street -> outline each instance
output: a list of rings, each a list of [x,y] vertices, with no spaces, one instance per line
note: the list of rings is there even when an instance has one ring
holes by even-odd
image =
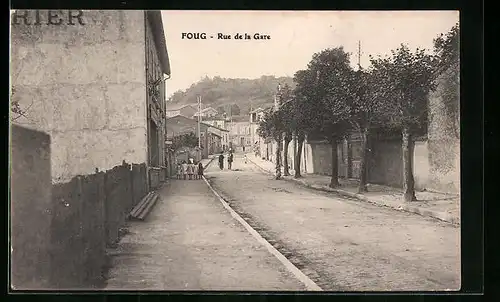
[[[106,290],[228,290],[303,291],[305,286],[288,272],[283,265],[259,243],[233,218],[216,198],[203,180],[173,180],[170,184],[159,191],[160,200],[144,222],[129,221],[126,226],[129,233],[122,238],[117,248],[111,257],[111,268],[108,274]]]
[[[463,210],[461,190],[464,184],[480,188],[481,174],[465,181],[461,176],[460,11],[404,12],[267,12],[235,11],[230,14],[159,10],[41,10],[19,9],[10,11],[11,58],[9,100],[10,193],[9,198],[10,290],[205,291],[337,292],[454,291],[479,292],[477,288],[468,289],[460,274],[477,273],[471,280],[482,280],[482,254],[462,253],[468,261],[461,263],[461,228],[476,241],[463,241],[465,248],[483,242],[481,201],[464,204],[478,209]],[[469,215],[480,215],[470,223],[465,221]]]
[[[441,290],[456,290],[460,288],[460,229],[445,223],[433,219],[337,197],[331,193],[324,193],[304,188],[297,184],[281,180],[277,181],[271,176],[263,173],[256,166],[249,162],[245,164],[241,154],[236,154],[232,171],[219,169],[216,161],[212,162],[206,172],[206,178],[220,195],[255,229],[303,272],[324,290],[330,291]]]

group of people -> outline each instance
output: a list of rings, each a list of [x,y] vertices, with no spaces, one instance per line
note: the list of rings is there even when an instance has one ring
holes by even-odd
[[[177,179],[191,180],[196,179],[201,179],[203,175],[204,169],[203,165],[200,161],[198,164],[195,164],[193,159],[191,158],[188,162],[184,161],[181,163],[177,165]]]
[[[233,154],[232,150],[230,149],[227,157],[228,169],[231,170],[233,161],[234,161]],[[224,168],[224,155],[225,154],[221,153],[218,158],[219,163],[219,167],[222,171]],[[247,157],[245,153],[244,157],[245,165],[247,162]]]

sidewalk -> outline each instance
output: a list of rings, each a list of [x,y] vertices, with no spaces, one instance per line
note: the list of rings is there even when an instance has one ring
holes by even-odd
[[[213,194],[203,180],[179,180],[174,179],[158,191],[160,199],[145,221],[128,221],[126,226],[127,232],[114,250],[109,251],[111,267],[107,275],[106,290],[262,290],[266,291],[287,290],[304,290],[304,286],[271,254],[244,229],[230,214]]]
[[[201,161],[200,161],[203,165],[204,169],[206,169],[211,162],[216,158],[216,155],[209,155],[209,158],[205,159],[201,159]]]
[[[305,174],[302,178],[296,179],[293,176],[283,177],[283,179],[299,183],[307,187],[323,191],[331,192],[335,192],[349,197],[379,205],[388,207],[403,211],[414,213],[427,217],[431,217],[457,225],[460,225],[460,197],[456,195],[447,194],[424,191],[415,193],[418,201],[407,203],[402,201],[402,193],[400,189],[379,185],[368,184],[368,193],[361,194],[357,193],[358,180],[349,179],[339,179],[341,188],[332,189],[328,186],[331,178],[329,176],[312,174]],[[257,157],[253,153],[247,155],[248,159],[261,169],[264,173],[275,174],[275,164]]]

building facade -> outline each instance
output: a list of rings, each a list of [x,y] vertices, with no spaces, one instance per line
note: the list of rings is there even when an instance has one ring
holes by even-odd
[[[211,107],[208,107],[201,110],[200,115],[197,110],[193,115],[194,117],[198,117],[196,116],[201,115],[202,118],[211,118],[215,117],[219,114],[217,110]]]
[[[11,38],[11,99],[27,111],[13,122],[49,134],[51,138],[51,161],[52,181],[56,183],[65,182],[77,175],[93,174],[96,169],[103,170],[111,169],[124,161],[128,163],[147,164],[149,169],[159,170],[164,163],[160,155],[164,146],[162,137],[165,129],[165,80],[171,73],[160,11],[112,10],[52,11],[18,10],[12,15]]]
[[[221,137],[222,150],[224,151],[228,149],[229,147],[229,138],[228,121],[230,121],[226,118],[221,118],[213,117],[211,118],[202,118],[203,123],[213,126],[222,130],[221,132],[222,138]]]
[[[265,141],[260,137],[258,133],[259,123],[263,117],[265,110],[261,108],[257,108],[257,109],[251,111],[250,114],[250,130],[252,151],[256,153],[258,155],[260,154],[260,150],[262,150],[266,147],[264,147]]]
[[[167,141],[173,139],[173,137],[194,132],[197,138],[201,136],[202,157],[207,159],[208,155],[221,152],[227,148],[227,143],[225,138],[227,138],[229,131],[201,122],[199,126],[200,131],[198,131],[198,120],[187,118],[183,116],[175,116],[175,117],[167,119]]]
[[[232,149],[237,150],[242,150],[244,146],[245,148],[249,148],[253,145],[252,140],[251,124],[247,115],[243,116],[233,116],[228,124],[229,136],[229,143]]]

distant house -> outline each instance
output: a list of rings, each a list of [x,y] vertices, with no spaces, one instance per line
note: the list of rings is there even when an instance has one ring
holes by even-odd
[[[259,108],[256,109],[251,111],[250,114],[250,122],[253,123],[259,123],[259,122],[262,118],[265,111],[265,109],[263,109],[259,107]]]
[[[224,129],[204,123],[200,123],[200,134],[198,131],[198,120],[179,115],[168,119],[167,120],[167,140],[169,140],[176,136],[190,133],[194,133],[197,137],[201,137],[203,158],[207,158],[209,154],[212,154],[220,152],[227,146],[228,135],[228,131]]]
[[[229,137],[230,145],[232,145],[233,149],[238,148],[249,147],[253,145],[252,139],[251,124],[248,115],[244,115],[242,116],[235,116],[231,117],[229,124],[228,122]]]
[[[229,120],[228,118],[220,117],[207,117],[202,119],[202,122],[214,126],[227,130],[228,130],[228,124]]]
[[[263,117],[266,110],[267,109],[257,108],[257,109],[250,111],[250,123],[251,141],[252,147],[254,152],[259,153],[260,153],[260,150],[264,150],[265,146],[265,140],[261,138],[258,134],[259,123]]]
[[[207,108],[202,109],[200,115],[203,117],[214,117],[218,115],[218,111],[215,109],[211,107],[207,107]],[[192,115],[195,117],[199,116],[198,115],[198,111],[197,111]]]
[[[183,105],[171,106],[167,105],[166,116],[169,117],[174,117],[179,115],[185,117],[190,118],[198,111],[197,107],[192,105],[193,104],[185,104]]]

